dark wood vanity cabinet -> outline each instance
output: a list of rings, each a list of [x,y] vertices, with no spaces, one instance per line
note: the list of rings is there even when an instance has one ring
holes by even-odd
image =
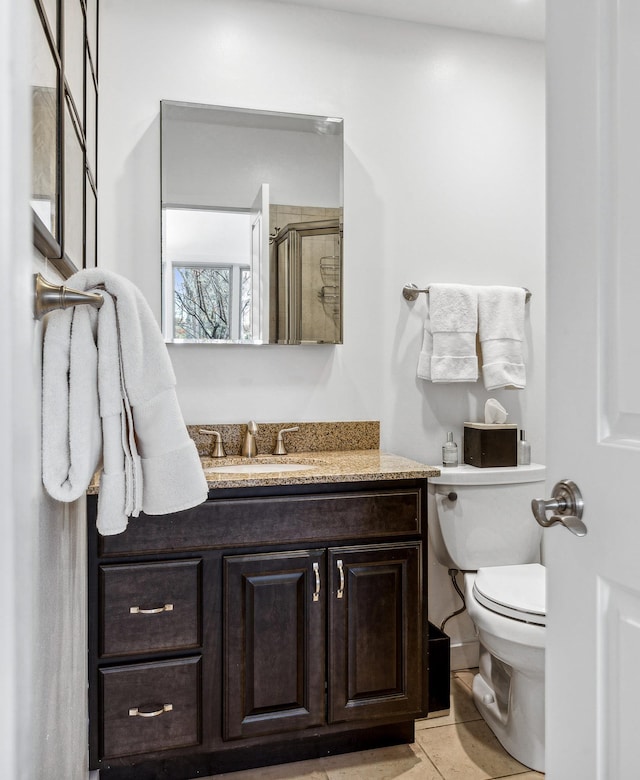
[[[426,480],[397,481],[211,491],[207,503],[172,516],[132,518],[125,534],[99,538],[94,529],[96,497],[89,497],[89,567],[90,765],[106,780],[165,777],[173,780],[412,739],[414,719],[426,715],[426,579],[423,535],[426,531]]]
[[[320,581],[325,555],[323,551],[304,550],[225,557],[223,582],[224,604],[223,633],[223,737],[228,740],[319,726],[325,722],[325,598],[320,599],[321,585],[315,586],[316,575]]]

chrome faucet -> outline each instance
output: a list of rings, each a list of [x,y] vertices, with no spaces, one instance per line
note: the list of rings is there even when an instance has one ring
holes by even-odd
[[[273,454],[276,455],[283,455],[288,454],[284,444],[283,434],[290,432],[294,432],[299,430],[299,426],[293,426],[295,427],[285,428],[279,431],[277,436],[276,445]]]
[[[252,419],[248,424],[241,452],[241,456],[251,458],[257,456],[257,448],[255,438],[255,436],[258,430],[258,426]]]

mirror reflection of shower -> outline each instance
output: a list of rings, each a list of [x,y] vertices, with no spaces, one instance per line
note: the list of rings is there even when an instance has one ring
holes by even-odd
[[[276,333],[277,343],[342,343],[342,314],[341,310],[342,290],[342,208],[300,207],[271,204],[270,210],[271,228],[271,313],[270,331]]]

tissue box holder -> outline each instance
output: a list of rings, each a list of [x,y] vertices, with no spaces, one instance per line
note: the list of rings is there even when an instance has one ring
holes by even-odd
[[[489,424],[464,422],[464,463],[470,465],[481,468],[498,467],[512,467],[517,465],[517,432],[518,426],[514,424]]]

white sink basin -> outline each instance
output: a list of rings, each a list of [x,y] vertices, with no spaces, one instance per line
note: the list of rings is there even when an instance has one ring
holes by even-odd
[[[270,473],[293,472],[308,470],[314,468],[314,464],[290,463],[253,463],[251,464],[235,464],[216,467],[210,467],[205,469],[205,474],[226,473],[246,474],[257,473]]]

